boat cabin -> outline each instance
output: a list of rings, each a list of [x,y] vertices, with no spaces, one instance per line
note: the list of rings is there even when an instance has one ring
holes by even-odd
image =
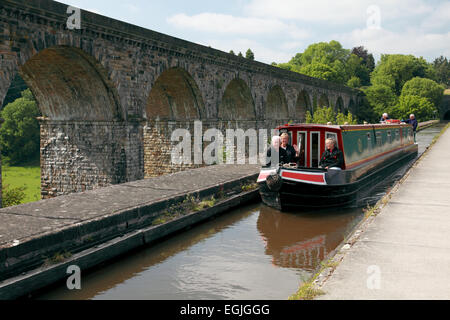
[[[334,139],[338,148],[344,153],[344,165],[342,169],[350,169],[374,159],[400,149],[406,146],[414,143],[412,125],[401,123],[387,123],[385,124],[347,125],[294,124],[288,124],[277,127],[280,133],[287,132],[290,138],[289,144],[298,146],[300,153],[299,167],[312,168],[316,168],[319,166],[320,158],[325,149],[325,140],[330,137]]]

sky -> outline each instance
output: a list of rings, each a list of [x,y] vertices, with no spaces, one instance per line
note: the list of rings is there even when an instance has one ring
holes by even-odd
[[[302,52],[311,44],[319,42],[338,41],[347,49],[363,45],[378,61],[381,54],[412,54],[418,57],[422,56],[430,62],[442,55],[450,59],[450,1],[428,0],[311,0],[230,0],[224,1],[182,0],[60,0],[60,2],[195,43],[211,47],[226,52],[232,51],[245,53],[250,48],[253,52],[256,60],[267,64],[287,62],[297,53]]]

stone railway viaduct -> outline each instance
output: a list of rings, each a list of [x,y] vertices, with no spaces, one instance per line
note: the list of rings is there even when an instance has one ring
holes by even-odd
[[[357,90],[253,61],[82,10],[80,29],[68,29],[67,22],[71,14],[67,5],[48,0],[0,0],[0,106],[14,77],[18,72],[35,96],[42,115],[39,120],[41,131],[41,195],[45,198],[177,171],[194,165],[173,165],[170,161],[170,151],[174,143],[170,141],[171,132],[177,128],[186,128],[192,131],[194,120],[202,120],[203,130],[214,127],[224,131],[228,128],[257,129],[262,128],[269,129],[289,121],[304,122],[306,110],[312,110],[317,106],[331,106],[338,110],[353,110],[359,103]]]

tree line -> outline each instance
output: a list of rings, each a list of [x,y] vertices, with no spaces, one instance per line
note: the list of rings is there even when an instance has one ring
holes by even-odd
[[[432,63],[428,63],[423,57],[416,57],[412,55],[394,54],[382,54],[380,60],[376,65],[373,55],[362,46],[346,49],[337,41],[330,41],[311,44],[302,52],[295,55],[288,63],[271,63],[274,66],[359,89],[364,93],[361,104],[357,106],[356,115],[358,121],[376,122],[385,111],[391,118],[407,119],[410,113],[414,113],[419,122],[439,117],[439,108],[445,88],[450,87],[450,61],[444,56],[437,57]]]

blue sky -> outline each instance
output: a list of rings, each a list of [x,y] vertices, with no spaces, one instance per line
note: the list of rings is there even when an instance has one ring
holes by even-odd
[[[310,1],[292,0],[239,0],[217,1],[190,0],[186,1],[172,0],[120,0],[64,0],[60,2],[64,3],[192,42],[212,47],[227,52],[231,51],[244,53],[250,47],[254,53],[256,60],[266,63],[277,62],[286,62],[298,52],[303,52],[309,44],[324,41],[337,40],[346,48],[363,45],[378,59],[381,53],[412,54],[416,56],[422,56],[430,62],[440,55],[450,58],[450,1],[427,0],[352,0],[314,0]]]

